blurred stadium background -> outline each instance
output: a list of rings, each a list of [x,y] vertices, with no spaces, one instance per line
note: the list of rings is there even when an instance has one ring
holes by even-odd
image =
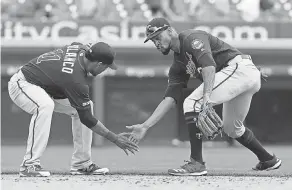
[[[114,47],[117,53],[116,62],[120,65],[120,69],[116,72],[109,71],[93,80],[92,91],[92,98],[95,103],[95,114],[107,127],[116,132],[126,131],[125,126],[142,122],[148,118],[162,98],[167,82],[166,76],[168,68],[172,62],[172,55],[166,56],[160,55],[151,44],[143,44],[145,26],[149,19],[160,16],[167,18],[178,31],[190,28],[196,28],[208,31],[237,47],[244,53],[252,55],[255,64],[261,67],[263,72],[269,76],[268,81],[263,83],[261,91],[255,95],[250,112],[246,120],[246,125],[251,128],[263,143],[276,145],[292,143],[291,133],[292,113],[292,0],[1,0],[1,87],[1,141],[2,145],[24,145],[26,141],[30,116],[13,104],[9,97],[7,90],[7,82],[17,68],[42,53],[57,47],[76,41],[85,43],[99,41],[107,42]],[[181,104],[177,108],[172,110],[147,136],[145,143],[170,143],[174,139],[188,141],[187,129],[184,123]],[[72,144],[71,125],[71,119],[64,115],[55,114],[53,118],[49,144],[63,145]],[[201,83],[193,78],[189,85],[189,89],[185,89],[185,95]],[[94,146],[102,145],[106,143],[98,136],[94,136]],[[227,138],[218,138],[215,142],[225,140]],[[221,113],[221,107],[217,106],[217,111]]]

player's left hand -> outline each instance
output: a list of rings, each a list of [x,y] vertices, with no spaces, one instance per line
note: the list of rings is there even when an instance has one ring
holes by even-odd
[[[126,127],[127,129],[131,129],[133,131],[130,133],[129,140],[135,143],[136,144],[138,144],[143,137],[145,136],[147,132],[147,128],[146,128],[141,124],[135,124],[137,125],[127,126]]]

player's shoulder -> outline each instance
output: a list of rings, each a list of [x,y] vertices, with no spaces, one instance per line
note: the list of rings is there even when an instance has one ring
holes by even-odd
[[[78,42],[73,42],[69,45],[84,45],[82,43]]]
[[[179,33],[179,39],[183,41],[188,40],[191,38],[200,38],[207,35],[207,36],[210,35],[208,32],[201,30],[191,29],[187,29],[189,30],[185,30]]]
[[[65,49],[69,48],[73,49],[74,46],[74,49],[77,49],[78,47],[84,45],[82,43],[76,42],[72,42],[71,44],[67,44],[61,47],[63,48],[60,49]]]
[[[206,32],[201,30],[190,29],[188,30],[182,31],[179,35],[180,41],[182,45],[185,50],[191,50],[193,47],[193,45],[197,45],[200,46],[205,43],[208,43],[209,35],[210,34]]]
[[[85,50],[85,51],[89,49],[92,45],[92,43],[85,44],[78,42],[73,42],[70,44],[68,44],[62,47],[64,48],[67,49],[65,48],[76,49]]]

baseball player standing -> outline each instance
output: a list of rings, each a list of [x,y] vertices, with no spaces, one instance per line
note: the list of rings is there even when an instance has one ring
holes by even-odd
[[[137,143],[142,139],[148,129],[154,126],[167,112],[172,107],[182,98],[182,89],[186,88],[190,77],[196,77],[202,80],[203,83],[190,94],[185,100],[183,104],[185,119],[189,130],[191,149],[190,161],[184,165],[177,169],[169,169],[168,173],[172,175],[207,175],[206,167],[202,157],[202,134],[196,125],[196,119],[201,111],[207,106],[211,104],[216,105],[223,103],[223,129],[226,134],[236,140],[255,154],[260,162],[252,169],[259,170],[270,170],[279,168],[281,164],[281,160],[267,152],[256,138],[251,130],[244,126],[243,123],[248,113],[253,95],[261,88],[261,73],[253,63],[250,55],[245,55],[235,48],[206,32],[192,29],[186,30],[178,34],[165,18],[155,18],[147,24],[146,31],[147,38],[145,41],[151,40],[162,54],[167,55],[171,49],[174,53],[174,61],[169,70],[168,85],[164,98],[152,114],[144,123],[126,127],[133,130],[129,139]]]
[[[107,44],[102,42],[97,43],[92,46],[83,45],[75,42],[61,48],[41,55],[33,59],[26,64],[16,73],[12,76],[8,84],[9,95],[15,104],[28,113],[32,114],[29,130],[26,153],[20,168],[20,176],[49,176],[50,172],[43,169],[40,164],[40,159],[47,145],[49,136],[52,116],[54,111],[66,114],[72,116],[72,127],[74,146],[74,151],[71,164],[71,174],[104,174],[110,171],[106,168],[102,168],[93,163],[91,159],[92,131],[108,139],[122,149],[128,154],[128,150],[133,153],[138,150],[138,147],[121,134],[117,135],[110,131],[99,121],[93,115],[93,104],[89,97],[89,89],[88,80],[90,75],[96,76],[108,68],[116,70],[117,66],[114,62],[115,51]]]

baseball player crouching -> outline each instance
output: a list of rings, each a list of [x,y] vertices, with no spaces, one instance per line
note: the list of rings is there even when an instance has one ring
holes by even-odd
[[[185,118],[189,130],[191,149],[190,161],[179,168],[169,169],[168,173],[172,175],[207,175],[205,163],[202,157],[202,134],[208,138],[213,138],[222,129],[222,124],[212,109],[212,105],[223,104],[223,129],[225,133],[253,152],[259,160],[259,163],[252,169],[257,170],[270,170],[279,168],[281,165],[281,160],[274,155],[267,152],[257,139],[251,130],[245,127],[243,123],[248,113],[253,95],[260,90],[261,84],[261,73],[254,64],[250,55],[246,55],[240,52],[240,51],[207,32],[193,29],[186,30],[178,34],[165,18],[155,18],[149,22],[146,28],[146,38],[145,42],[151,40],[159,51],[166,56],[172,50],[174,53],[174,60],[169,70],[168,81],[168,86],[164,98],[152,114],[144,123],[126,127],[133,130],[129,140],[138,143],[144,136],[149,128],[153,127],[182,97],[182,89],[186,88],[190,77],[195,77],[200,79],[203,83],[190,94],[184,101],[183,106]],[[219,125],[208,125],[212,119]]]
[[[51,121],[53,112],[64,113],[72,117],[72,128],[74,148],[71,164],[71,168],[70,173],[74,175],[93,174],[104,174],[110,171],[106,168],[101,168],[91,161],[92,131],[106,138],[114,143],[128,154],[128,150],[133,153],[138,150],[138,147],[121,134],[117,135],[109,130],[99,121],[93,115],[93,104],[89,97],[89,91],[88,78],[90,74],[96,76],[108,68],[116,70],[118,68],[114,62],[115,51],[107,44],[102,42],[97,43],[92,46],[74,42],[74,43],[41,55],[33,59],[19,69],[19,71],[12,76],[8,84],[9,95],[14,103],[26,112],[33,115],[29,127],[29,133],[25,155],[19,171],[20,176],[50,176],[50,172],[43,169],[40,163],[40,159],[47,145],[50,132]]]

